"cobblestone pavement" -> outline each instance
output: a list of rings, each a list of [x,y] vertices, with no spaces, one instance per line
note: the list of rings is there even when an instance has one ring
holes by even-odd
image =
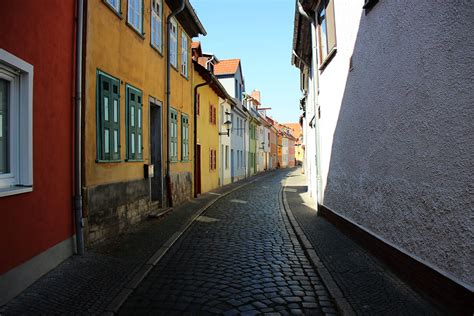
[[[444,314],[437,307],[416,292],[396,276],[390,272],[385,265],[341,232],[324,218],[317,216],[314,203],[306,192],[305,176],[298,170],[291,173],[287,179],[285,193],[290,208],[313,247],[356,313],[360,315],[429,315]]]
[[[280,207],[281,178],[288,172],[280,171],[230,194],[216,203],[201,216],[163,258],[121,307],[120,314],[221,314],[229,315],[242,314],[250,315],[261,313],[298,314],[335,314],[334,305],[319,277],[310,264]]]
[[[240,185],[258,178],[257,176],[218,189],[211,194],[204,195],[175,208],[172,212],[160,219],[142,222],[126,233],[86,251],[85,256],[73,256],[45,275],[18,296],[5,305],[0,307],[0,315],[34,315],[73,314],[96,315],[102,314],[131,278],[152,255],[177,231],[183,228],[198,211],[202,207],[221,194]]]

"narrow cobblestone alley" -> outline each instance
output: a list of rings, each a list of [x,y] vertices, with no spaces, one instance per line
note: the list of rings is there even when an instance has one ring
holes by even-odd
[[[279,200],[281,187],[280,183],[286,172],[276,172],[221,199],[199,218],[179,241],[172,248],[122,306],[120,314],[138,314],[160,313],[168,315],[173,312],[220,313],[231,315],[242,313],[249,314],[278,312],[282,314],[332,314],[337,312],[327,291],[306,257],[281,209]]]

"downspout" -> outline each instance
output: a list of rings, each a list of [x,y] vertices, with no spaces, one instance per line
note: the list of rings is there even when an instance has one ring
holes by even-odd
[[[82,211],[82,183],[81,178],[82,150],[81,146],[82,142],[81,128],[82,128],[82,80],[83,32],[83,24],[84,4],[84,0],[77,0],[76,45],[76,79],[75,98],[75,145],[74,170],[75,174],[74,197],[74,211],[75,219],[76,241],[76,254],[80,255],[84,255],[84,236],[83,229],[84,225]]]
[[[168,206],[172,208],[173,204],[171,190],[170,167],[170,126],[169,122],[170,114],[170,101],[171,87],[170,76],[171,70],[170,53],[170,39],[171,23],[171,19],[185,9],[185,5],[187,0],[181,0],[181,5],[177,10],[173,11],[168,15],[167,20],[167,60],[166,83],[166,93],[167,123],[167,151],[166,158],[167,156],[166,166],[167,164],[166,176],[167,194]]]
[[[305,18],[311,21],[313,21],[313,18],[310,16],[308,14],[303,7],[300,1],[302,0],[298,0],[297,2],[298,10],[300,14],[301,15]]]
[[[193,155],[194,163],[194,180],[196,183],[197,165],[197,114],[197,103],[198,89],[202,87],[210,84],[211,80],[212,79],[208,79],[206,82],[199,84],[194,87],[194,110],[193,119],[194,147]],[[193,196],[197,197],[196,189]]]

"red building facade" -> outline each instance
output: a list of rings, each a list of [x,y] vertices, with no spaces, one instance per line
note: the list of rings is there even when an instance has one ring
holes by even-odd
[[[74,163],[73,141],[75,53],[75,1],[56,0],[42,1],[13,0],[0,2],[0,130],[0,211],[2,218],[0,225],[0,306],[73,253],[74,245],[72,236],[74,232],[72,207]]]

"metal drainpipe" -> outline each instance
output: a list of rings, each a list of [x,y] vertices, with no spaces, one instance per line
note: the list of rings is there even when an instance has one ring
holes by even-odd
[[[313,18],[310,16],[308,14],[304,9],[300,1],[302,0],[298,0],[297,2],[298,10],[301,15],[307,19],[310,19],[308,20],[313,21]]]
[[[82,183],[81,179],[82,137],[81,133],[82,123],[82,108],[81,104],[82,100],[82,69],[83,29],[84,0],[77,0],[77,12],[76,35],[76,77],[75,106],[75,150],[74,169],[75,173],[74,204],[75,225],[76,231],[76,252],[79,256],[84,254],[84,236],[83,230],[84,224],[82,214]]]
[[[210,84],[211,80],[207,80],[206,82],[199,84],[194,87],[194,105],[193,124],[194,144],[194,150],[193,154],[194,164],[194,181],[196,181],[197,166],[196,162],[197,162],[197,132],[197,101],[198,89],[202,87]],[[197,194],[195,190],[194,195],[194,197],[197,197]]]
[[[172,208],[173,204],[171,190],[170,167],[170,126],[169,122],[170,114],[170,99],[171,89],[170,74],[171,70],[170,53],[170,41],[171,23],[171,19],[185,9],[185,5],[187,0],[181,0],[181,5],[177,10],[173,11],[168,15],[167,20],[167,57],[166,86],[166,93],[167,121],[167,155],[166,153],[167,161],[166,160],[167,167],[166,176],[167,194],[168,206]]]

